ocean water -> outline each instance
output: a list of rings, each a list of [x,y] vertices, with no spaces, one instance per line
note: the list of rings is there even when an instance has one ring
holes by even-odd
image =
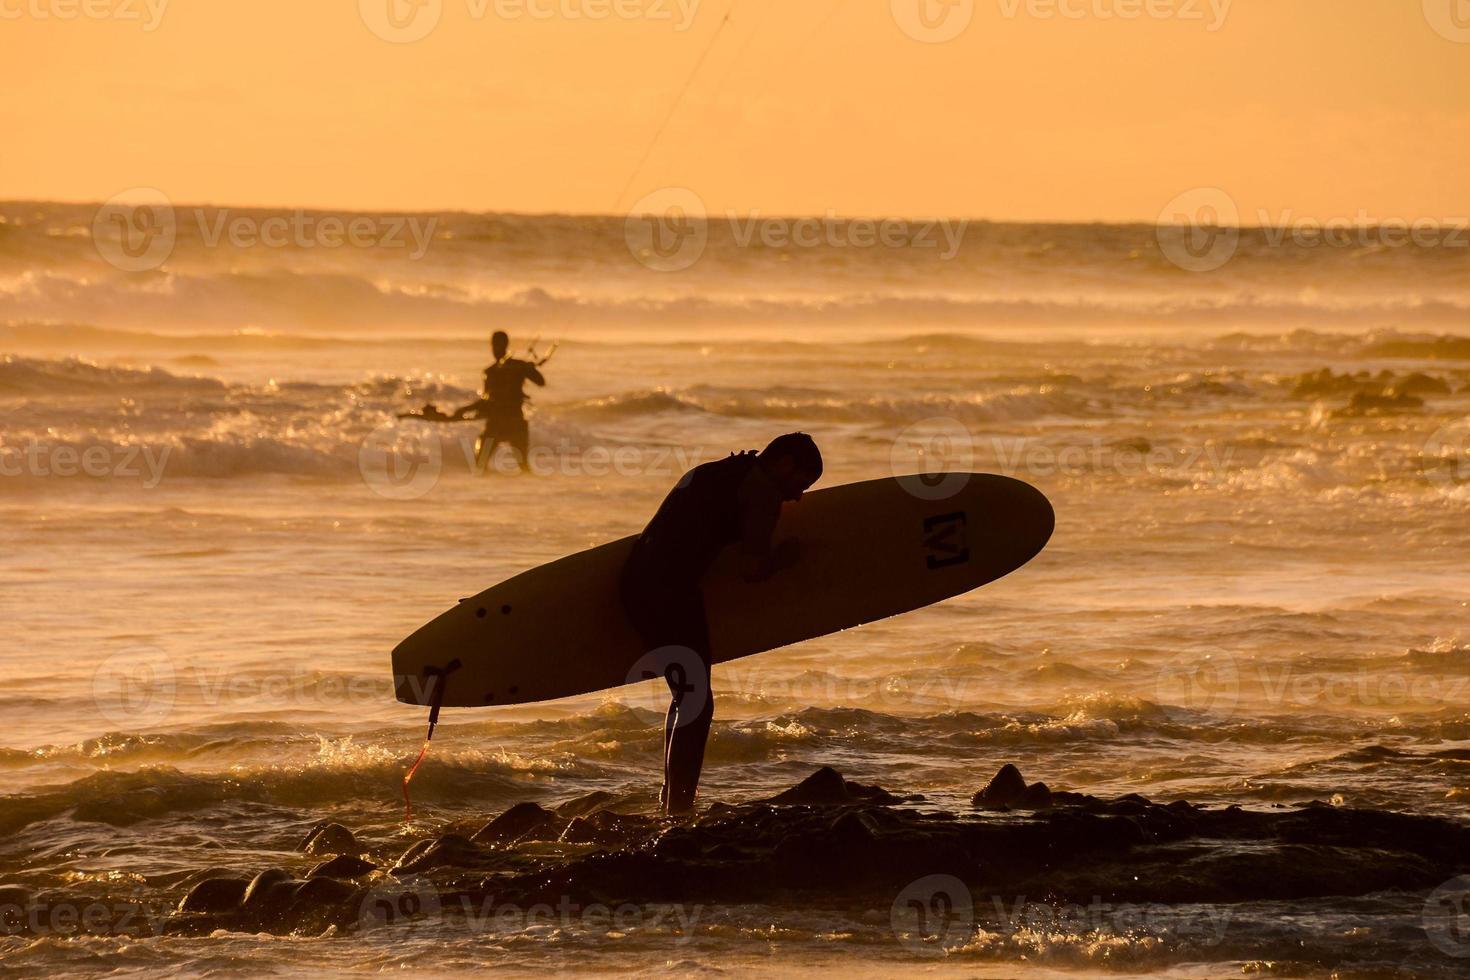
[[[1029,480],[1053,499],[1059,522],[1050,548],[1014,577],[942,605],[717,669],[717,712],[701,797],[735,802],[773,795],[822,766],[957,810],[1007,761],[1058,789],[1263,808],[1312,800],[1465,819],[1470,793],[1470,265],[1456,248],[1303,246],[1247,231],[1231,263],[1208,273],[1178,267],[1152,227],[969,225],[957,247],[744,246],[718,224],[692,268],[660,273],[629,247],[621,219],[405,215],[430,231],[425,248],[213,245],[204,233],[222,212],[179,210],[177,243],[161,268],[120,270],[89,205],[0,204],[0,612],[7,683],[0,692],[0,884],[165,910],[202,870],[311,866],[296,842],[323,819],[400,846],[528,799],[552,804],[602,789],[648,806],[657,790],[663,698],[652,684],[534,707],[448,712],[413,786],[414,822],[404,824],[401,777],[423,742],[425,712],[394,702],[387,654],[399,639],[458,599],[539,563],[638,530],[685,468],[797,428],[816,435],[829,461],[823,486],[926,469],[991,470]],[[1464,963],[1431,947],[1417,925],[1423,894],[1232,907],[1231,927],[1216,943],[1179,942],[1167,919],[1203,913],[1171,906],[1151,931],[988,931],[939,960],[912,956],[878,916],[771,905],[710,909],[689,929],[648,920],[621,931],[539,927],[311,936],[27,933],[0,935],[0,958],[21,974],[178,970],[193,973],[510,969],[652,974],[831,972],[993,975],[1324,973],[1340,957],[1347,976],[1401,968],[1451,975]],[[397,423],[396,412],[471,399],[494,327],[557,349],[532,410],[535,476],[469,473],[473,427]],[[256,226],[277,214],[228,213]]]

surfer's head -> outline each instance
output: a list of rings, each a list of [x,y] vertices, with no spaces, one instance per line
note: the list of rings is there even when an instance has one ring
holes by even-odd
[[[509,345],[509,337],[507,333],[503,331],[497,331],[492,334],[491,341],[492,353],[495,358],[499,360],[505,357],[508,351]]]
[[[776,483],[784,500],[796,500],[819,479],[823,471],[823,460],[815,441],[806,433],[797,432],[779,436],[770,443],[760,455],[760,463]]]

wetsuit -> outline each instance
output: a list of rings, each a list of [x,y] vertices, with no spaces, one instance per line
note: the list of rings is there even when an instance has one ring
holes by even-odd
[[[749,554],[764,558],[780,514],[780,493],[758,464],[756,452],[745,452],[698,466],[686,474],[666,499],[634,545],[621,577],[624,610],[649,651],[664,651],[662,668],[673,695],[665,726],[665,774],[663,799],[670,812],[687,811],[693,804],[713,715],[710,642],[701,585],[702,577],[722,550],[740,540]],[[688,652],[682,656],[665,652],[671,646]]]
[[[528,471],[529,429],[524,413],[524,404],[527,398],[523,388],[527,380],[542,386],[546,382],[537,367],[529,361],[505,358],[485,370],[483,391],[485,398],[484,418],[485,425],[477,445],[476,453],[478,466],[482,470],[488,465],[498,444],[504,442],[510,445],[522,469]]]

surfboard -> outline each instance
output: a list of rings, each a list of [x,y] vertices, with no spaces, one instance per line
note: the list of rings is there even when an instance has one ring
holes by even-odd
[[[713,661],[722,663],[844,630],[931,605],[986,585],[1022,567],[1043,549],[1054,529],[1054,511],[1043,493],[1021,481],[997,475],[950,473],[874,480],[814,491],[784,508],[776,538],[796,538],[801,549],[796,563],[761,582],[749,583],[740,577],[738,548],[731,546],[718,558],[703,582]],[[635,537],[628,537],[536,567],[461,602],[405,638],[391,653],[397,699],[409,704],[469,707],[526,704],[606,690],[658,675],[638,669],[648,654],[623,612],[617,582]]]

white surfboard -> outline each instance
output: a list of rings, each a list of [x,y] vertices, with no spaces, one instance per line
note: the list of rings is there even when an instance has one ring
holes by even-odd
[[[1043,549],[1055,527],[1052,507],[1041,492],[1020,481],[996,475],[944,474],[882,479],[811,492],[783,511],[776,538],[796,537],[801,547],[798,562],[763,582],[747,583],[738,574],[738,549],[732,546],[718,559],[703,582],[714,662],[722,663],[920,608],[968,592],[1018,569]],[[460,603],[413,633],[392,652],[397,700],[412,704],[464,707],[525,704],[605,690],[642,679],[637,667],[647,654],[620,605],[618,579],[634,539],[629,537],[534,568]]]

